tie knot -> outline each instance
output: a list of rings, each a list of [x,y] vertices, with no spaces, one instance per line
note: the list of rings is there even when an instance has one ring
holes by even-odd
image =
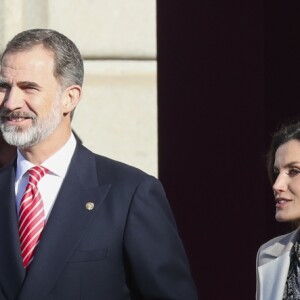
[[[42,166],[35,166],[28,170],[29,178],[29,182],[35,185],[37,185],[41,178],[47,173],[48,173],[48,169]]]

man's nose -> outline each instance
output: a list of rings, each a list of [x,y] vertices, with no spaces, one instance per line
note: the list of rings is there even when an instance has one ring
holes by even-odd
[[[14,87],[8,89],[4,97],[3,104],[2,102],[3,107],[11,111],[22,108],[24,104],[23,94],[18,88]]]

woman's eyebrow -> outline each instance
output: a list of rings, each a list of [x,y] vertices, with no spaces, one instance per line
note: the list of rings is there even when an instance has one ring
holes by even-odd
[[[300,168],[300,161],[291,161],[293,162],[289,162],[284,165],[283,168],[295,167],[297,164]],[[274,171],[278,170],[279,169],[275,164],[273,167]]]

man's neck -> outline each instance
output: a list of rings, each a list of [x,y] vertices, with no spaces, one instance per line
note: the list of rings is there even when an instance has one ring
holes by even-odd
[[[35,165],[40,165],[51,156],[64,146],[69,139],[71,135],[71,130],[70,130],[66,132],[58,132],[61,134],[53,134],[37,144],[25,149],[19,149],[23,156],[29,161]]]

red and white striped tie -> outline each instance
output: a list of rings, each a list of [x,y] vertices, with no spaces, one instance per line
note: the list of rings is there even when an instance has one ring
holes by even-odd
[[[39,181],[48,171],[47,169],[41,166],[36,166],[28,170],[29,177],[29,181],[27,185],[23,196],[20,203],[19,218],[19,234],[20,238],[21,250],[23,260],[24,268],[28,266],[32,260],[34,255],[34,251],[40,239],[42,231],[44,227],[45,223],[45,217],[42,199],[37,187]]]

